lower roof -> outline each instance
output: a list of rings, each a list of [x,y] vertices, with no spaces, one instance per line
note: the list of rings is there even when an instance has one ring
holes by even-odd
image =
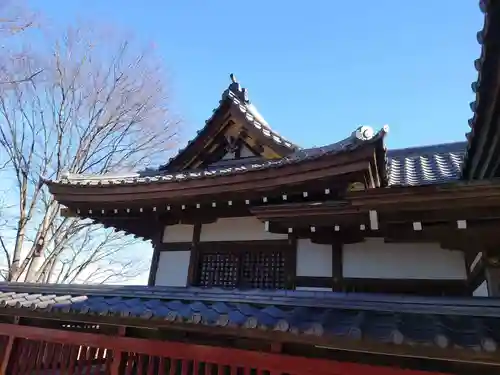
[[[388,151],[388,164],[389,186],[413,186],[433,184],[452,182],[459,179],[466,149],[467,142],[455,142],[450,143],[391,150]]]
[[[401,149],[387,150],[387,173],[389,186],[416,186],[452,182],[459,179],[466,149],[467,142],[455,142],[449,143]],[[253,160],[237,165],[215,167],[205,170],[188,170],[176,173],[161,172],[155,169],[141,172],[119,175],[80,175],[70,174],[59,180],[54,182],[58,184],[89,185],[114,184],[145,184],[157,182],[183,181],[207,177],[227,176],[257,170],[272,168],[318,158],[328,154],[344,151],[346,146],[345,142],[339,142],[331,145],[300,150],[285,158],[276,160],[265,160],[259,161]],[[351,148],[358,147],[364,143],[354,143],[347,146]]]
[[[89,322],[98,317],[113,317],[114,324],[123,324],[119,319],[135,319],[145,326],[161,323],[174,325],[190,324],[192,329],[196,326],[217,328],[218,332],[246,336],[252,329],[261,334],[281,334],[293,341],[302,337],[310,341],[319,340],[323,343],[333,340],[345,339],[347,344],[353,341],[395,345],[411,350],[411,347],[433,347],[439,350],[464,350],[472,355],[498,353],[500,340],[500,301],[488,298],[436,298],[306,291],[273,291],[251,290],[246,291],[171,287],[115,286],[80,286],[4,283],[0,287],[0,314],[24,316],[39,313],[68,320],[80,320],[85,316]]]

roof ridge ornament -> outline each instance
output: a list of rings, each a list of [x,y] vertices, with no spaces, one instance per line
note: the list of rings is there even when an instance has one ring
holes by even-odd
[[[381,136],[387,134],[389,131],[389,127],[387,124],[382,127],[382,129],[377,132],[370,126],[363,125],[358,127],[352,134],[352,137],[360,141],[367,141],[372,139],[377,136]]]
[[[223,94],[223,98],[231,92],[240,100],[245,103],[249,105],[250,101],[248,97],[248,92],[246,88],[242,88],[236,77],[234,73],[231,73],[230,76],[231,82],[227,90],[225,90]]]

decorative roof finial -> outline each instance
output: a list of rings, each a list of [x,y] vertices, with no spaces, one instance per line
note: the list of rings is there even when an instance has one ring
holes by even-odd
[[[245,103],[250,103],[249,99],[248,98],[248,93],[246,89],[241,87],[234,73],[231,73],[230,76],[231,82],[227,90],[223,93],[223,97],[229,93],[230,91],[234,95],[240,100]]]

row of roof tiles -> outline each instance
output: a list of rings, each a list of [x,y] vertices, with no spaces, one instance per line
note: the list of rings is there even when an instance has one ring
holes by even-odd
[[[327,146],[305,149],[301,149],[284,158],[272,160],[263,160],[260,162],[251,162],[251,163],[204,170],[186,171],[173,173],[154,171],[117,176],[107,175],[98,175],[92,176],[66,174],[57,183],[63,184],[84,185],[142,184],[183,181],[191,179],[205,178],[221,176],[244,173],[271,168],[277,168],[283,166],[313,160],[325,156],[354,150],[362,145],[379,140],[385,136],[389,129],[385,125],[380,131],[376,133],[371,128],[364,126],[357,129],[347,138],[343,140]]]
[[[395,150],[389,150],[387,154],[388,162],[388,168],[389,186],[413,186],[452,182],[460,178],[460,173],[466,146],[466,141],[446,144]],[[248,163],[241,165],[229,166],[202,171],[186,171],[173,174],[165,173],[161,174],[157,171],[151,171],[126,175],[102,176],[69,175],[57,182],[64,184],[90,185],[130,184],[160,182],[181,181],[198,178],[222,176],[276,167],[314,157],[319,157],[328,152],[332,152],[330,147],[317,148],[301,150],[284,159]]]
[[[368,339],[372,341],[402,345],[434,345],[440,348],[458,348],[489,352],[497,352],[500,341],[500,302],[466,299],[432,299],[386,296],[349,295],[330,292],[278,291],[244,291],[204,290],[196,288],[118,287],[97,288],[0,284],[0,314],[21,314],[26,309],[34,311],[95,316],[113,316],[118,318],[135,318],[147,321],[153,320],[168,323],[194,324],[224,328],[257,329],[267,331],[321,337],[325,339],[343,337],[354,340]]]

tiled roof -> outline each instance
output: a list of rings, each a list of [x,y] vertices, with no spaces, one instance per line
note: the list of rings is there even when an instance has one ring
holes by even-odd
[[[497,47],[490,48],[492,45],[497,44],[499,28],[498,23],[499,12],[498,1],[490,0],[479,0],[479,6],[484,16],[483,27],[477,34],[477,40],[481,47],[480,57],[474,61],[474,66],[478,73],[476,81],[472,83],[471,88],[475,95],[475,100],[469,104],[474,116],[467,121],[471,130],[466,135],[468,142],[464,156],[463,173],[467,174],[464,168],[468,168],[472,154],[478,151],[482,151],[482,145],[478,145],[479,134],[489,130],[483,127],[488,125],[480,121],[478,123],[478,112],[482,112],[480,103],[489,102],[488,95],[495,96],[482,88],[494,83],[495,79],[492,77],[485,77],[485,71],[496,71],[498,63],[492,56],[491,50],[497,49]],[[494,21],[494,13],[496,17]]]
[[[388,128],[384,127],[371,138],[361,139],[356,136],[356,131],[348,138],[330,145],[299,150],[284,158],[273,160],[258,160],[254,159],[244,164],[217,166],[204,170],[191,170],[175,173],[162,172],[155,169],[141,172],[119,175],[90,175],[68,174],[61,179],[52,183],[80,185],[122,185],[173,182],[243,173],[270,168],[276,168],[282,166],[314,159],[327,155],[352,150],[368,142],[375,141],[387,133]],[[450,143],[410,148],[389,150],[387,153],[388,177],[389,186],[414,186],[452,182],[460,178],[461,169],[467,144],[465,141]],[[370,127],[361,127],[357,129],[368,129],[374,134]]]
[[[465,142],[450,143],[420,147],[392,150],[388,150],[389,186],[412,186],[451,182],[460,178],[461,169],[467,143]]]
[[[233,107],[238,110],[244,115],[247,122],[262,133],[266,137],[270,139],[276,144],[287,147],[291,150],[297,150],[299,147],[272,130],[268,123],[264,119],[255,106],[248,101],[246,89],[242,89],[237,82],[233,82],[223,93],[222,98],[219,103],[219,107],[213,110],[212,116],[206,120],[205,125],[202,129],[198,130],[196,137],[190,140],[184,148],[179,149],[177,155],[171,157],[166,165],[161,167],[161,169],[168,169],[169,164],[178,157],[193,143],[202,135],[204,131],[209,125],[219,109],[220,109],[227,99]]]
[[[364,126],[357,129],[347,138],[341,141],[325,146],[299,150],[284,158],[272,160],[264,160],[260,162],[231,166],[219,167],[203,170],[192,170],[174,173],[162,172],[157,170],[121,175],[90,175],[68,174],[54,183],[78,185],[87,185],[140,184],[174,182],[183,181],[191,179],[207,178],[235,174],[245,173],[253,171],[279,167],[287,165],[316,159],[325,156],[354,150],[362,145],[379,140],[389,131],[387,126],[376,133],[369,127]]]
[[[17,314],[22,316],[22,310],[27,309],[35,312],[68,314],[67,319],[71,319],[71,314],[98,316],[113,316],[117,318],[131,318],[169,322],[173,324],[196,324],[223,328],[255,329],[302,335],[316,336],[325,339],[343,337],[356,340],[365,339],[378,342],[402,345],[433,345],[443,348],[462,348],[486,352],[497,352],[500,339],[500,301],[493,299],[469,298],[426,298],[422,297],[349,294],[329,292],[297,291],[232,291],[215,289],[117,286],[75,286],[20,284],[0,284],[0,314]]]

